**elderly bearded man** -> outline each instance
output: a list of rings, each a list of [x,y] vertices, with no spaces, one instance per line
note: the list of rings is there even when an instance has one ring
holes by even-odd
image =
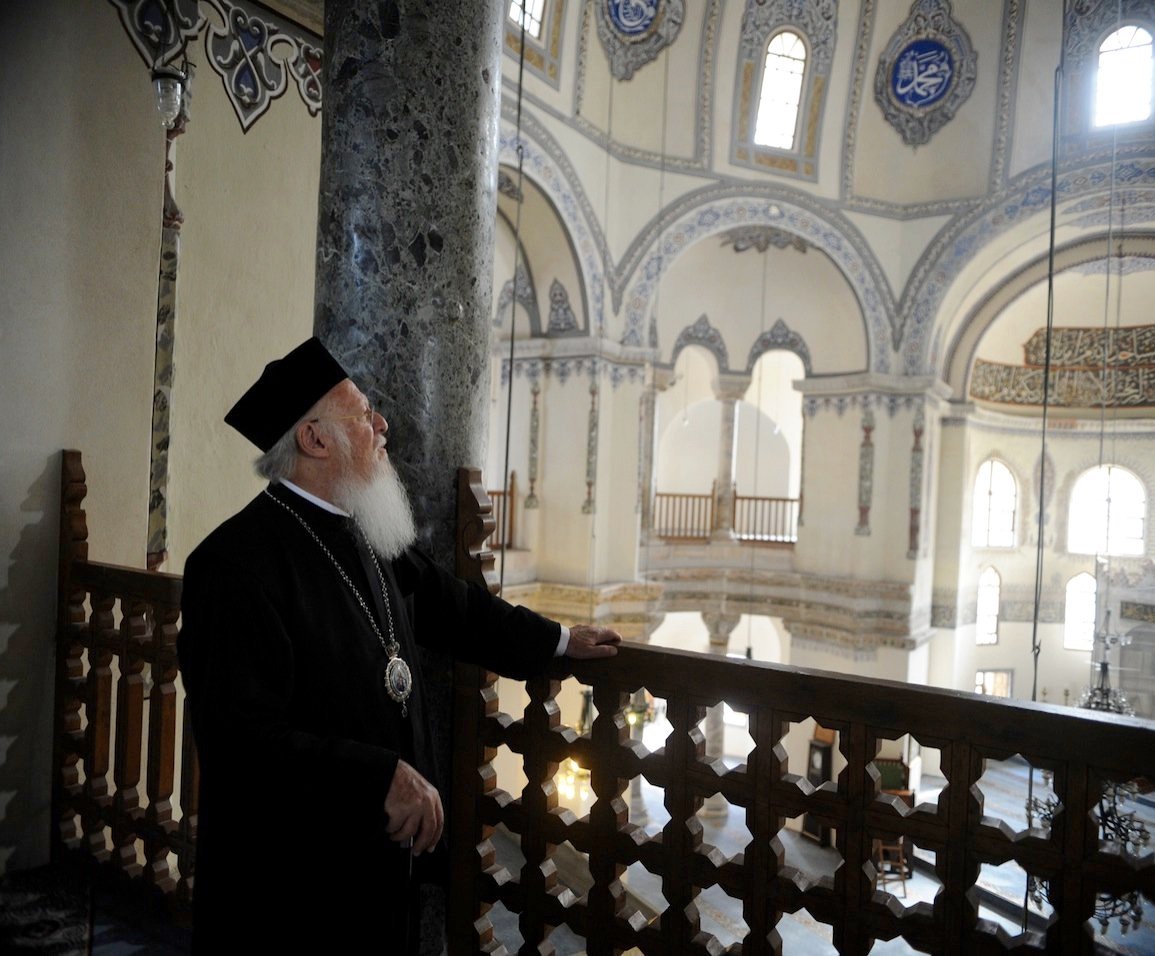
[[[531,677],[559,653],[578,658],[612,656],[621,637],[609,629],[581,625],[568,629],[451,576],[414,548],[413,513],[386,453],[387,424],[317,339],[311,339],[268,367],[225,418],[263,451],[256,468],[271,484],[209,536],[186,561],[179,649],[201,764],[201,793],[194,909],[194,950],[202,952],[406,952],[417,946],[410,924],[412,885],[443,835],[442,801],[434,784],[414,641],[518,678]]]

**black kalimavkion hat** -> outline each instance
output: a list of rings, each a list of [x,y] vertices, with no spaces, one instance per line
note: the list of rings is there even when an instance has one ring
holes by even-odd
[[[242,396],[225,416],[224,421],[266,453],[312,406],[332,388],[350,376],[317,338],[312,337],[280,359],[268,363],[258,380]]]

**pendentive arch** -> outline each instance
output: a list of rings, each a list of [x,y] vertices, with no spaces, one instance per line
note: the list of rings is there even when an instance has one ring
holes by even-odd
[[[590,335],[603,334],[605,322],[604,294],[607,253],[605,242],[587,199],[574,172],[557,146],[539,124],[528,121],[524,113],[520,140],[523,162],[522,169],[525,177],[531,179],[547,201],[551,204],[569,239],[582,284],[582,297],[587,309]],[[516,170],[518,161],[518,137],[515,127],[503,115],[498,138],[498,162]]]
[[[969,393],[969,384],[976,351],[985,333],[1003,312],[1020,296],[1047,279],[1049,255],[1044,252],[1012,273],[1001,282],[951,330],[943,330],[950,338],[943,352],[942,376],[957,399],[964,399]],[[1099,234],[1068,243],[1055,251],[1055,274],[1087,263],[1102,260],[1107,246],[1107,235]],[[1114,237],[1112,255],[1137,256],[1155,259],[1155,231],[1144,231]],[[1045,316],[1040,316],[1040,328],[1045,324]]]
[[[914,270],[898,304],[895,346],[901,350],[902,371],[908,375],[937,374],[942,367],[942,355],[934,350],[936,326],[946,298],[964,269],[994,240],[1049,214],[1051,198],[1050,164],[1037,166],[1013,179],[1004,190],[986,200],[970,212],[948,223],[934,240]],[[1057,181],[1057,192],[1065,206],[1078,200],[1083,207],[1109,202],[1113,189],[1134,189],[1144,204],[1134,214],[1146,219],[1155,203],[1155,192],[1148,184],[1155,182],[1155,156],[1138,154],[1124,158],[1105,156],[1083,164],[1061,169]]]
[[[739,226],[766,225],[800,236],[828,257],[845,277],[857,300],[863,316],[869,370],[888,373],[891,363],[890,337],[895,315],[893,295],[878,262],[854,225],[838,213],[795,191],[778,189],[762,191],[748,185],[711,186],[689,194],[670,206],[638,235],[623,258],[623,267],[617,279],[625,289],[622,344],[630,347],[646,345],[646,323],[662,277],[681,253],[698,241]]]

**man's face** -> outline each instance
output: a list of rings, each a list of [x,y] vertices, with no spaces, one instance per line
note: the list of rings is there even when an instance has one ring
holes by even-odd
[[[343,474],[351,474],[366,483],[372,478],[380,462],[387,457],[385,435],[389,427],[382,415],[373,410],[367,399],[351,380],[347,379],[333,388],[327,396],[320,420],[331,423],[331,427],[343,429],[348,439],[349,453],[346,458],[339,444],[334,450],[335,459]]]

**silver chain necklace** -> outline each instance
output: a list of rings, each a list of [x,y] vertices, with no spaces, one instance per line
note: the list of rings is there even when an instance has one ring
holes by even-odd
[[[385,689],[390,698],[401,705],[402,716],[407,716],[407,701],[412,692],[413,681],[409,666],[399,654],[400,646],[396,639],[390,599],[384,576],[376,554],[359,522],[353,517],[353,522],[369,553],[379,581],[385,610],[389,636],[386,640],[368,604],[343,567],[305,519],[289,505],[275,496],[266,488],[263,493],[294,517],[327,557],[364,612],[377,638],[388,658],[384,679]]]

